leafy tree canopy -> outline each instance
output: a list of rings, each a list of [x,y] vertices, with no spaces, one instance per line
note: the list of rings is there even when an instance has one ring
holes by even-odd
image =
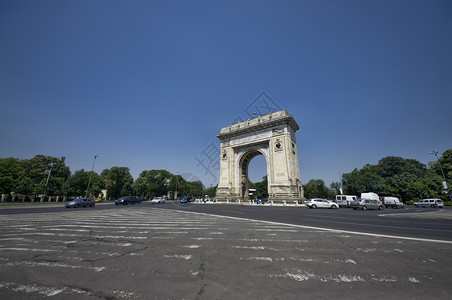
[[[303,186],[304,190],[304,195],[306,199],[316,198],[333,199],[335,195],[335,193],[325,185],[324,181],[320,179],[315,179],[317,180],[310,180],[307,184]]]

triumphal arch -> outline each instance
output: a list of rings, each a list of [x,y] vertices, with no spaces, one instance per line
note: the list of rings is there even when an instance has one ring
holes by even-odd
[[[251,160],[258,155],[264,155],[266,162],[269,200],[274,202],[295,201],[301,201],[303,197],[303,191],[300,176],[295,134],[299,126],[292,116],[285,109],[277,112],[273,112],[240,122],[221,129],[221,133],[216,136],[220,139],[221,146],[220,159],[220,179],[216,194],[216,201],[241,201],[249,199],[248,167]]]

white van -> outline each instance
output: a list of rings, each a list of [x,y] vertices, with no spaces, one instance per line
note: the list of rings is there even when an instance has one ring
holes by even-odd
[[[442,208],[444,207],[444,204],[441,199],[424,199],[417,202],[415,202],[414,205],[416,207],[423,207]]]
[[[340,207],[350,207],[350,203],[356,200],[357,200],[357,196],[349,195],[336,195],[336,202],[339,206]]]
[[[386,208],[390,207],[395,208],[404,208],[404,203],[400,201],[397,197],[382,197],[383,203],[385,207]]]
[[[361,199],[374,200],[380,201],[380,199],[378,195],[378,194],[371,192],[367,192],[369,193],[361,193]]]

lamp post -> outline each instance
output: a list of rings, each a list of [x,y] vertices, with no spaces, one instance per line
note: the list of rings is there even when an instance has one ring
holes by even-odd
[[[435,155],[441,170],[444,181],[444,189],[447,190],[448,190],[447,183],[446,179],[445,174],[442,167],[437,155],[439,152],[435,150],[434,150],[430,153]]]
[[[51,174],[52,169],[54,165],[54,162],[51,162],[50,165],[50,169],[49,167],[48,172],[49,172],[46,180],[46,187],[47,189],[49,179]]]
[[[342,196],[343,193],[342,184],[342,180],[341,171],[337,171],[337,172],[339,175],[339,191]]]
[[[441,170],[442,175],[444,180],[443,183],[443,187],[445,191],[448,195],[450,202],[452,199],[452,195],[448,193],[448,188],[446,179],[445,174],[442,167],[437,155],[439,152],[435,150],[434,150],[430,153],[433,154],[434,154],[437,160]]]
[[[88,195],[90,184],[91,179],[94,166],[95,162],[97,157],[99,157],[99,154],[95,154],[94,157],[92,168],[90,174],[87,188],[85,198],[88,198]]]
[[[178,177],[179,171],[176,171],[176,188],[174,198],[175,201],[177,198],[178,189],[177,191],[178,188]]]

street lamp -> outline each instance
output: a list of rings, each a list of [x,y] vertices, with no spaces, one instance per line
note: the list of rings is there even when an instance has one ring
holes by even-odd
[[[437,155],[439,152],[435,150],[434,150],[430,153],[435,155],[441,170],[444,181],[444,189],[447,190],[448,190],[447,183],[446,179],[445,174],[442,167]]]
[[[444,180],[443,183],[443,187],[446,193],[448,193],[449,200],[452,200],[452,195],[447,192],[449,191],[448,190],[447,182],[446,179],[445,174],[442,167],[437,155],[439,152],[435,150],[434,150],[430,153],[435,155],[441,170],[442,175]]]
[[[49,167],[48,172],[49,172],[46,180],[46,187],[47,189],[49,179],[51,174],[52,168],[53,167],[55,163],[53,162],[50,163],[50,169]]]
[[[337,171],[337,172],[339,175],[339,189],[341,196],[343,193],[342,184],[342,180],[341,171]]]
[[[177,192],[178,184],[178,177],[179,171],[176,171],[176,188],[174,198],[175,201],[177,199],[177,195],[178,191]]]
[[[99,157],[99,154],[95,154],[94,157],[92,168],[90,174],[87,188],[85,198],[88,198],[88,193],[90,185],[90,183],[92,175],[95,162],[97,157]]]

